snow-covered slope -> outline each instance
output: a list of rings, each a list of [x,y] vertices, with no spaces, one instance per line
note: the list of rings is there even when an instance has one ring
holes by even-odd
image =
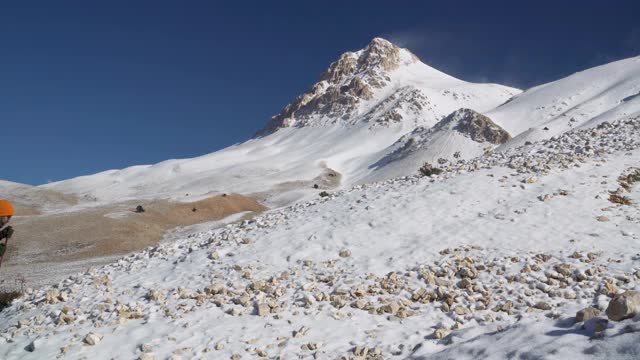
[[[511,136],[488,118],[471,109],[460,109],[451,114],[432,127],[419,126],[415,130],[399,139],[395,144],[382,152],[383,157],[370,167],[374,170],[370,175],[363,179],[363,182],[378,181],[393,177],[399,177],[416,172],[416,167],[426,162],[433,164],[475,158],[510,140]]]
[[[420,62],[413,54],[377,37],[366,48],[356,52],[347,52],[322,75],[319,82],[273,117],[259,136],[246,142],[194,159],[172,160],[150,166],[138,166],[121,170],[115,170],[46,185],[50,189],[93,197],[100,201],[110,201],[130,198],[159,197],[184,198],[187,192],[191,197],[222,192],[257,193],[270,199],[270,193],[288,192],[275,199],[286,202],[304,195],[316,183],[325,183],[333,186],[353,184],[370,174],[374,163],[379,160],[380,152],[392,145],[402,136],[420,126],[430,127],[452,112],[462,107],[486,112],[517,94],[520,90],[493,84],[473,84],[451,77]],[[341,185],[336,181],[326,181],[328,168],[341,173]]]
[[[225,192],[235,192],[255,196],[273,207],[315,195],[314,184],[321,190],[339,188],[374,180],[381,180],[413,173],[424,161],[433,162],[441,158],[455,162],[454,153],[459,152],[459,159],[469,159],[498,144],[476,140],[445,124],[455,124],[456,111],[463,107],[486,115],[489,121],[513,138],[498,146],[499,150],[513,148],[529,142],[549,138],[575,128],[586,128],[608,121],[640,113],[640,57],[622,60],[583,71],[560,80],[536,87],[519,94],[519,90],[492,84],[473,84],[452,77],[422,63],[413,54],[377,37],[365,49],[346,53],[333,63],[314,86],[276,114],[254,139],[195,159],[171,160],[150,166],[137,166],[64,181],[44,186],[61,192],[82,195],[82,199],[96,199],[97,203],[118,201],[134,198],[169,198],[184,200]]]
[[[485,114],[516,138],[504,147],[520,146],[527,141],[533,141],[554,136],[574,128],[594,126],[603,121],[611,121],[640,113],[640,56],[610,63],[585,70],[559,80],[532,88],[517,96],[507,103]]]
[[[636,117],[586,130],[567,133],[553,139],[467,161],[443,164],[444,174],[430,178],[413,176],[336,191],[332,196],[271,211],[253,219],[214,230],[203,229],[127,257],[111,265],[74,275],[52,287],[35,290],[0,312],[0,359],[87,358],[95,359],[238,358],[417,359],[583,359],[636,359],[640,351],[640,308],[621,321],[618,310],[605,312],[613,298],[629,290],[640,290],[640,206],[640,118]],[[576,319],[577,311],[587,308],[593,318]]]

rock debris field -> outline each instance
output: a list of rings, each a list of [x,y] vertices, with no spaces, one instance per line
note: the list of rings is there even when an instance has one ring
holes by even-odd
[[[270,211],[254,218],[170,240],[102,267],[75,275],[53,286],[32,290],[0,312],[0,359],[279,359],[418,359],[587,358],[640,359],[640,118],[633,117],[587,129],[572,131],[551,139],[465,161],[438,165],[444,173],[429,177],[412,176],[356,186],[316,200]]]

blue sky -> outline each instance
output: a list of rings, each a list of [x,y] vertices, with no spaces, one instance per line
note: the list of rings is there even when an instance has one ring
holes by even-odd
[[[562,77],[586,68],[627,57],[640,55],[640,1],[447,1],[181,1],[17,1],[0,4],[0,143],[5,152],[0,163],[0,179],[33,184],[40,184],[116,168],[200,155],[246,140],[280,109],[315,82],[319,74],[344,51],[362,48],[375,36],[381,36],[410,49],[428,64],[464,80],[500,83],[525,88]]]

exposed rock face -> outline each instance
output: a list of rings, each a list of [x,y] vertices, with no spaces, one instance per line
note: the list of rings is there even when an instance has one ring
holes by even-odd
[[[332,63],[327,71],[321,75],[320,80],[310,90],[298,97],[272,118],[268,124],[259,134],[267,134],[283,127],[300,126],[306,125],[314,118],[323,117],[334,121],[351,117],[357,109],[357,105],[362,101],[371,99],[375,90],[385,87],[390,81],[388,72],[395,70],[403,64],[409,64],[418,60],[414,55],[381,38],[374,38],[365,49],[355,52],[347,52],[341,56],[339,60]],[[399,115],[390,112],[386,118],[393,119]],[[408,59],[400,55],[402,50],[409,54]],[[419,94],[414,94],[413,98],[420,99]]]
[[[633,317],[638,314],[640,314],[640,292],[630,290],[615,296],[610,302],[606,310],[606,313],[609,319],[615,321],[619,321]]]
[[[417,115],[425,108],[430,108],[432,105],[428,98],[417,88],[410,86],[406,86],[397,90],[388,97],[379,103],[364,115],[364,121],[373,123],[376,125],[387,125],[402,121],[403,117],[402,112]]]
[[[501,144],[511,139],[510,134],[492,121],[490,118],[470,109],[459,109],[442,120],[442,124],[449,122],[458,122],[454,129],[476,141],[481,143],[488,142],[497,145]]]

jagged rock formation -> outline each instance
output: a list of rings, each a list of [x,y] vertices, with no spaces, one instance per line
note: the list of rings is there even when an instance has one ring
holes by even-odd
[[[347,52],[341,56],[339,60],[332,63],[327,71],[321,75],[320,80],[307,92],[297,97],[294,101],[273,117],[262,133],[268,133],[283,127],[306,125],[313,117],[323,116],[338,119],[346,119],[353,115],[362,100],[372,100],[374,89],[381,89],[391,81],[388,72],[397,69],[400,65],[418,61],[414,55],[381,38],[374,38],[365,49],[355,52]],[[401,56],[401,51],[407,52],[407,56]]]
[[[456,124],[453,129],[469,137],[474,141],[481,143],[486,142],[497,145],[502,144],[511,139],[510,134],[492,121],[490,118],[470,109],[460,109],[451,114],[440,123],[434,127],[434,130],[441,128],[447,124],[452,123]]]

